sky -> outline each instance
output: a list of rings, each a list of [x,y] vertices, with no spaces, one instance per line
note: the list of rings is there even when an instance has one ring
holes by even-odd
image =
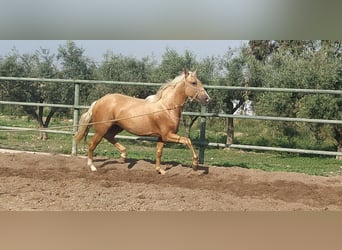
[[[159,62],[166,48],[174,49],[181,54],[188,50],[194,53],[198,59],[204,58],[208,56],[216,56],[223,55],[230,48],[235,49],[240,47],[248,42],[247,40],[74,40],[77,46],[85,50],[84,55],[97,62],[102,62],[104,53],[111,51],[115,54],[120,54],[140,59],[147,56],[154,56]],[[0,40],[0,56],[5,56],[11,52],[11,50],[15,48],[20,54],[29,53],[33,53],[41,47],[41,48],[50,50],[50,54],[57,54],[58,48],[66,44],[66,40]]]

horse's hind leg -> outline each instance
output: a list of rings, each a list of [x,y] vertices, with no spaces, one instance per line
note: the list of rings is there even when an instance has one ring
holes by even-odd
[[[161,168],[161,159],[163,151],[164,143],[161,139],[162,138],[159,138],[157,143],[156,152],[156,171],[163,175],[167,172]]]
[[[95,149],[101,140],[102,140],[103,136],[99,134],[95,133],[93,137],[91,139],[89,143],[88,150],[88,161],[87,165],[90,167],[91,171],[95,171],[97,170],[93,163],[93,153]]]
[[[120,143],[116,141],[115,136],[116,135],[122,131],[123,129],[117,126],[113,126],[104,136],[104,138],[114,145],[120,152],[120,160],[123,164],[125,162],[127,157],[126,148]]]

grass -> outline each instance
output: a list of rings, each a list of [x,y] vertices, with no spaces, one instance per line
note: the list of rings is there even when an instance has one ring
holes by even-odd
[[[303,173],[313,175],[328,176],[341,175],[342,171],[342,161],[337,160],[333,157],[314,156],[284,153],[245,151],[230,149],[207,148],[205,151],[205,165],[209,166],[232,167],[238,167],[250,169],[259,169],[267,171],[282,171]],[[38,132],[20,132],[0,131],[0,148],[57,153],[70,154],[71,150],[72,135],[55,134],[49,133],[49,140],[43,141],[38,139]],[[127,147],[128,157],[134,159],[155,160],[155,143],[151,142],[122,140],[120,141]],[[162,162],[176,162],[187,165],[191,165],[191,152],[184,146],[176,144],[166,144],[163,155]],[[35,127],[33,121],[29,122],[27,117],[17,117],[16,119],[0,116],[0,126],[17,126],[28,127],[28,121],[31,127]],[[95,153],[99,156],[105,156],[111,158],[119,158],[119,152],[112,147],[107,141],[103,140],[96,149]],[[211,130],[207,133],[211,141],[219,141],[224,139],[220,133]],[[50,126],[58,126],[71,125],[73,121],[65,120],[53,120]],[[266,128],[253,126],[249,131],[245,130],[238,133],[250,135],[258,130],[259,134]],[[79,146],[79,155],[87,155],[87,147],[84,143]],[[198,131],[194,129],[191,136],[195,139],[198,134]],[[216,132],[219,137],[214,137]]]
[[[215,153],[210,150],[206,151],[207,163],[215,165],[228,167],[235,166],[251,169],[259,169],[267,171],[274,171],[295,172],[313,175],[329,176],[332,175],[340,175],[342,170],[342,162],[330,157],[306,156],[301,156],[284,153],[271,153],[251,152],[247,152],[236,150],[226,150],[217,150]],[[215,159],[215,157],[220,157],[220,159]]]

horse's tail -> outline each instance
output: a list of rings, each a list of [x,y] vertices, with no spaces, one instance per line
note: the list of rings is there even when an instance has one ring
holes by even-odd
[[[79,125],[78,130],[74,136],[75,139],[78,144],[84,137],[86,140],[86,136],[88,135],[89,130],[91,126],[89,123],[91,122],[92,116],[92,111],[97,101],[94,101],[91,105],[87,112],[83,113],[79,121]]]

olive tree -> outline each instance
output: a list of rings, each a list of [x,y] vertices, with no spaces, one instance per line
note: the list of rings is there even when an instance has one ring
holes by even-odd
[[[266,87],[299,88],[322,89],[341,89],[342,85],[341,42],[337,41],[282,41],[279,45],[278,49],[270,55],[264,63],[265,73],[262,77],[262,84]],[[257,111],[267,115],[292,117],[293,118],[300,117],[335,120],[341,120],[342,99],[341,95],[303,94],[305,93],[268,93],[264,92],[259,98],[257,104]],[[286,136],[290,139],[295,135],[300,133],[305,128],[309,128],[315,136],[317,140],[335,140],[337,151],[342,152],[342,133],[341,125],[329,125],[309,123],[304,125],[294,123],[278,122],[276,126]]]

